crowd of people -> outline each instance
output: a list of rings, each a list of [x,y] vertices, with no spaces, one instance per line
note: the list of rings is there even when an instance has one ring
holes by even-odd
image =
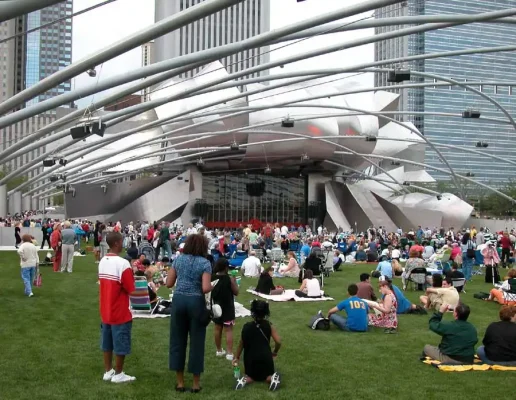
[[[198,225],[180,226],[164,222],[110,223],[75,221],[55,222],[46,224],[51,247],[55,249],[54,270],[73,272],[73,245],[79,240],[92,241],[96,259],[99,265],[100,305],[102,324],[102,345],[105,367],[104,380],[116,383],[128,382],[136,379],[123,371],[125,356],[130,353],[132,317],[129,307],[129,294],[135,290],[135,276],[146,276],[150,301],[156,306],[162,302],[157,293],[161,284],[173,289],[173,298],[166,308],[171,317],[169,367],[176,372],[176,392],[186,392],[185,373],[188,340],[190,344],[187,371],[193,375],[192,393],[201,391],[200,377],[204,370],[206,327],[213,320],[216,356],[232,361],[236,371],[243,356],[244,375],[235,374],[237,390],[253,382],[267,382],[272,391],[280,388],[281,379],[274,366],[274,360],[282,344],[276,328],[267,321],[270,313],[267,303],[255,299],[251,306],[252,320],[243,327],[239,340],[234,340],[235,311],[234,300],[239,293],[238,277],[233,262],[239,254],[245,254],[238,266],[242,276],[256,279],[255,291],[269,295],[282,294],[285,288],[274,284],[275,277],[298,279],[297,297],[322,297],[322,275],[329,265],[331,271],[339,270],[352,260],[357,263],[363,250],[367,259],[378,265],[371,273],[361,273],[357,283],[349,285],[347,298],[328,311],[327,320],[342,331],[363,332],[376,327],[390,334],[398,333],[398,314],[432,314],[428,327],[442,337],[439,347],[428,345],[423,348],[424,356],[449,364],[471,363],[475,354],[486,363],[516,365],[516,343],[513,331],[516,318],[516,270],[510,269],[502,284],[496,277],[497,266],[510,267],[515,239],[514,232],[491,233],[482,228],[477,231],[474,227],[458,231],[441,229],[387,232],[380,226],[361,233],[339,231],[331,234],[322,225],[312,231],[308,226],[292,227],[268,224],[262,227],[243,226],[236,230],[210,230]],[[484,264],[490,266],[495,285],[485,300],[501,303],[500,321],[489,326],[481,347],[474,349],[478,340],[476,328],[467,321],[471,310],[460,297],[472,275],[471,266],[478,262],[479,252]],[[23,234],[19,248],[25,294],[32,297],[31,283],[39,260],[31,238]],[[410,283],[423,291],[418,305],[409,301],[404,293]],[[443,321],[445,313],[453,313],[453,322]],[[205,296],[211,292],[211,307],[206,307]],[[414,275],[422,271],[424,280],[415,280]],[[378,277],[378,294],[371,282]],[[280,253],[281,261],[271,255]],[[274,350],[270,345],[271,338],[275,344]],[[78,228],[86,234],[77,235]],[[463,285],[454,284],[459,279]]]

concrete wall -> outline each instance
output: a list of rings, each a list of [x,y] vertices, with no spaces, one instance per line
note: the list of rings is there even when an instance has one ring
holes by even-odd
[[[14,245],[15,247],[14,227],[0,227],[0,246],[12,246],[13,250],[15,250]],[[29,234],[33,236],[38,242],[40,245],[42,241],[42,232],[41,228],[21,228],[21,237],[25,234]]]
[[[516,227],[516,221],[512,220],[504,220],[482,219],[470,217],[464,225],[463,228],[468,228],[474,225],[477,229],[481,227],[487,227],[491,232],[495,231],[499,231],[510,230]]]
[[[86,184],[72,185],[75,189],[75,197],[70,193],[66,193],[65,197],[66,211],[67,218],[82,218],[103,215],[111,215],[116,213],[123,208],[145,194],[166,182],[170,177],[155,177],[120,183],[115,183],[107,184],[107,189],[105,194],[101,184]]]

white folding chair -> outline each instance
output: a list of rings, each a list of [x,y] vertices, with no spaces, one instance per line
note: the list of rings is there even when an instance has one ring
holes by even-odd
[[[466,293],[465,288],[466,283],[466,279],[464,278],[454,278],[453,280],[452,278],[452,283],[453,287],[458,288],[462,287],[462,293]]]

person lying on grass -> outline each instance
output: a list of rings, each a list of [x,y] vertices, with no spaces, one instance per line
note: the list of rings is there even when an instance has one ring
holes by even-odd
[[[131,353],[131,339],[132,315],[129,306],[129,294],[135,291],[135,283],[133,273],[129,261],[119,256],[123,248],[123,236],[116,232],[108,232],[106,240],[110,250],[101,260],[98,267],[98,274],[100,286],[101,341],[101,349],[104,354],[104,360],[105,372],[102,380],[117,383],[135,381],[135,377],[127,375],[123,372],[125,356]],[[115,369],[113,369],[113,353],[115,353]]]
[[[233,362],[233,366],[238,366],[243,351],[244,358],[244,376],[238,379],[235,389],[238,390],[242,389],[248,384],[254,382],[265,382],[269,383],[269,390],[274,391],[280,388],[280,376],[275,370],[274,363],[274,359],[281,347],[281,340],[276,329],[267,319],[270,315],[269,306],[267,302],[260,300],[254,300],[251,304],[251,313],[253,321],[246,323],[242,330],[241,339]],[[271,336],[275,344],[274,349],[275,350],[271,351],[270,342]]]

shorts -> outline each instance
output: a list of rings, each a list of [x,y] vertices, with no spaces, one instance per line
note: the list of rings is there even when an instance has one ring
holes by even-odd
[[[128,355],[131,351],[131,337],[132,321],[127,322],[127,323],[115,325],[101,323],[101,350],[105,352],[113,352],[117,355]]]
[[[100,250],[100,246],[94,246],[94,251],[99,252]]]
[[[225,321],[223,321],[219,318],[215,319],[213,319],[213,321],[215,325],[230,326],[234,326],[235,324],[235,320]]]

